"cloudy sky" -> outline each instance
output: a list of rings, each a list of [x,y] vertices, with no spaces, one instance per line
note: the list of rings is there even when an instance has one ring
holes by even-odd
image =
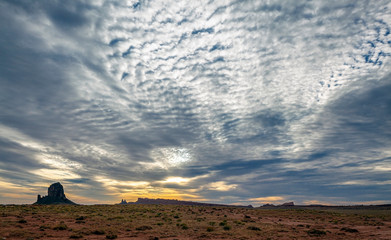
[[[206,202],[255,205],[293,201],[298,204],[370,204],[389,203],[391,195],[391,4],[389,0],[366,1],[362,0],[303,1],[277,0],[206,0],[202,1],[134,0],[58,1],[0,0],[0,203],[34,203],[37,194],[45,194],[49,185],[58,181],[63,183],[67,197],[80,204],[117,203],[122,199],[134,201],[141,197],[181,199]]]

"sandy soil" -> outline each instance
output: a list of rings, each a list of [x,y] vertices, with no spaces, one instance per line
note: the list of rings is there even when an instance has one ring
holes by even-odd
[[[9,205],[0,207],[0,240],[5,239],[123,239],[165,239],[169,240],[180,239],[236,239],[240,240],[249,239],[391,239],[391,209],[359,211],[351,210],[345,211],[302,209],[251,209],[224,207],[141,205],[82,206],[57,206]]]

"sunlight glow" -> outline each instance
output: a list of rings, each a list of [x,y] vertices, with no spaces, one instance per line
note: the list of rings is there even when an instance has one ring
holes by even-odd
[[[267,197],[252,198],[247,200],[252,201],[260,203],[278,203],[282,201],[284,201],[285,198],[280,196],[269,196]]]
[[[217,181],[219,182],[214,182],[209,184],[208,188],[209,190],[224,191],[229,191],[237,188],[237,185],[235,184],[228,184],[224,181]]]
[[[159,181],[162,183],[175,183],[180,184],[185,183],[185,184],[192,180],[191,178],[174,177],[173,177],[170,177],[166,179],[163,181]]]
[[[155,165],[160,167],[162,168],[177,167],[193,160],[190,150],[183,148],[169,147],[171,148],[158,148],[153,150],[151,154],[152,158],[156,161]]]

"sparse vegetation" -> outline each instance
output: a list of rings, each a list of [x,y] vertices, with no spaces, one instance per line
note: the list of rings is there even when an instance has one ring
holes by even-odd
[[[115,234],[108,234],[107,236],[106,234],[106,239],[116,239],[118,236]]]
[[[249,226],[247,229],[255,231],[260,231],[261,229],[259,227],[253,226]]]
[[[59,224],[54,227],[53,226],[53,230],[64,230],[68,229],[68,227],[62,220]]]
[[[308,234],[312,236],[319,236],[326,235],[326,232],[322,230],[314,229],[310,229],[312,230],[307,231]]]
[[[78,239],[83,238],[83,235],[79,233],[75,233],[71,235],[70,238],[71,239]]]
[[[360,232],[356,229],[353,229],[348,227],[344,227],[340,229],[342,230],[340,231],[343,231],[353,233]]]
[[[141,231],[149,230],[154,229],[150,226],[148,226],[144,225],[146,226],[141,226],[136,228],[136,230]]]
[[[92,234],[99,235],[104,235],[105,233],[105,231],[103,230],[95,230],[91,232]]]
[[[78,206],[56,205],[49,206],[9,205],[0,205],[0,238],[13,239],[123,239],[216,239],[303,239],[311,238],[346,239],[373,239],[387,239],[391,226],[391,207],[381,211],[375,210],[356,211],[349,209],[345,212],[341,209],[334,210],[296,209],[275,209],[271,210],[222,207],[151,205],[126,205]]]
[[[231,230],[232,227],[228,225],[226,225],[222,228],[227,231],[230,230]]]

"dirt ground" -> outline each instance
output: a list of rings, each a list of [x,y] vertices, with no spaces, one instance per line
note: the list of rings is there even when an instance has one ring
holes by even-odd
[[[321,239],[391,239],[391,208],[383,209],[329,209],[325,210],[307,209],[250,209],[231,207],[223,207],[152,205],[110,205],[76,206],[57,205],[53,206],[23,205],[0,205],[0,240],[9,239],[130,239],[145,239],[150,240],[165,239],[169,240],[180,239]]]

